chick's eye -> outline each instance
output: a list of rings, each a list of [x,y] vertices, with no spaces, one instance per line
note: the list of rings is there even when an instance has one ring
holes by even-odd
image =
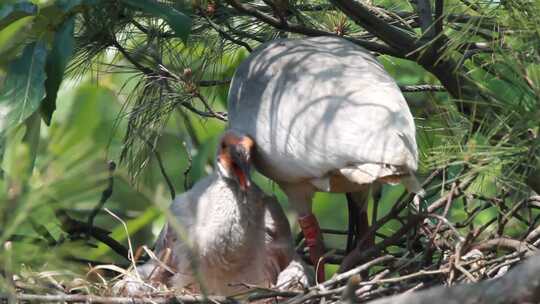
[[[223,141],[221,144],[221,149],[225,149],[226,147],[226,145]]]

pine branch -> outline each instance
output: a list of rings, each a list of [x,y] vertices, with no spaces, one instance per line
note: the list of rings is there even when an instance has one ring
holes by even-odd
[[[412,51],[416,48],[416,38],[408,33],[390,24],[376,16],[374,9],[363,2],[350,0],[331,0],[338,8],[356,23],[364,28],[371,33],[375,35],[399,53],[403,58],[408,53]]]
[[[205,16],[205,19],[211,27],[215,30],[224,38],[230,41],[235,44],[239,45],[245,48],[248,52],[252,52],[254,50],[247,43],[241,40],[237,39],[233,37],[224,30],[222,29],[215,23],[209,18]]]
[[[166,171],[160,154],[157,150],[155,146],[138,130],[136,130],[137,135],[138,135],[143,142],[148,146],[150,150],[154,155],[158,164],[158,166],[160,170],[160,172],[165,180],[169,190],[171,196],[171,200],[174,200],[176,196],[175,189],[173,184]]]
[[[335,34],[312,28],[306,27],[302,25],[290,23],[285,20],[281,20],[266,14],[256,9],[255,7],[248,4],[244,4],[237,0],[226,0],[227,3],[239,11],[246,14],[254,17],[280,30],[288,31],[294,33],[302,34],[308,36],[339,36]],[[354,43],[374,52],[391,55],[398,57],[402,57],[402,52],[399,52],[389,46],[375,42],[347,37],[342,37]]]

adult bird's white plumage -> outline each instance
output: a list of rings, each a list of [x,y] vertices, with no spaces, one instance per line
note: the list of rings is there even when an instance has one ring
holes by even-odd
[[[378,61],[366,50],[344,39],[333,37],[315,37],[295,40],[289,39],[277,40],[264,44],[250,55],[237,69],[232,81],[228,98],[229,106],[228,110],[230,129],[248,135],[253,138],[258,148],[253,161],[260,172],[277,182],[287,194],[291,203],[298,211],[301,225],[316,261],[321,254],[322,239],[314,234],[319,234],[318,225],[311,212],[311,199],[315,191],[342,192],[366,192],[366,185],[376,182],[403,182],[411,192],[418,192],[420,188],[413,175],[417,168],[418,156],[413,118],[399,87]],[[362,198],[365,202],[366,195],[355,195]]]
[[[216,162],[216,172],[195,184],[192,189],[176,198],[170,208],[172,217],[161,233],[155,248],[159,256],[168,256],[165,262],[173,269],[175,274],[170,276],[165,269],[159,269],[159,263],[152,261],[138,269],[139,275],[151,281],[163,281],[177,288],[188,288],[194,291],[201,291],[201,284],[209,294],[229,295],[244,290],[246,284],[268,287],[275,286],[285,289],[296,283],[308,285],[309,272],[294,251],[291,233],[288,221],[281,207],[274,197],[266,196],[256,185],[251,183],[249,174],[253,141],[248,137],[230,131],[223,136],[218,150]],[[124,281],[121,286],[131,295],[142,286]]]

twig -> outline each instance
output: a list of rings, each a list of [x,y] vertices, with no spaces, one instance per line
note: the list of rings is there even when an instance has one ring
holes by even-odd
[[[106,202],[111,196],[113,192],[114,178],[113,174],[116,168],[115,162],[111,160],[108,164],[109,177],[108,178],[108,184],[107,188],[103,191],[99,202],[94,208],[90,214],[87,221],[87,225],[89,230],[93,229],[93,225],[95,218],[104,206]],[[89,231],[88,235],[92,234]]]
[[[127,226],[127,224],[119,217],[111,211],[109,209],[105,208],[104,210],[110,215],[122,224],[123,227],[126,234],[128,245],[128,258],[131,262],[137,276],[139,276],[139,274],[137,270],[135,258],[133,249],[130,237],[129,236],[129,232]]]
[[[6,288],[9,293],[8,296],[8,302],[10,302],[12,295],[15,291],[15,285],[13,280],[13,276],[12,269],[13,271],[12,258],[13,251],[12,248],[12,244],[9,240],[3,244],[4,254],[3,253],[4,259],[4,265],[1,270],[4,272],[5,280],[6,284]]]
[[[453,199],[453,195],[457,186],[457,182],[453,182],[451,189],[448,196],[447,195],[447,200],[445,208],[442,215],[443,218],[446,218],[447,215],[451,204]],[[433,244],[436,236],[440,229],[443,222],[444,221],[439,221],[433,233],[430,243]]]
[[[162,65],[160,65],[160,71],[155,71],[147,67],[142,65],[132,57],[126,49],[120,45],[112,33],[112,43],[115,48],[136,68],[148,77],[153,78],[157,78],[165,80],[169,77],[177,79],[179,78],[175,75],[171,73]],[[223,121],[227,121],[226,113],[213,112],[207,103],[205,98],[201,94],[197,92],[196,97],[198,97],[210,111],[209,113],[204,112],[198,110],[189,103],[184,101],[175,103],[183,106],[189,110],[201,116],[205,117],[216,118]],[[168,82],[165,81],[165,86],[170,93],[176,93],[171,87]]]
[[[425,84],[421,85],[403,85],[399,86],[400,90],[403,92],[427,92],[425,91],[442,92],[447,90],[443,87],[445,86],[437,85],[432,85]]]
[[[137,128],[136,133],[150,149],[151,151],[154,155],[158,164],[158,166],[162,175],[165,180],[170,192],[171,200],[172,198],[173,201],[176,196],[174,186],[166,171],[161,157],[159,153],[155,147],[148,139],[144,137],[142,133],[141,133]]]
[[[321,284],[325,287],[328,287],[333,285],[334,284],[345,281],[346,280],[353,276],[358,274],[363,271],[368,269],[374,265],[387,261],[395,259],[393,258],[395,257],[389,255],[385,255],[385,256],[380,257],[373,260],[369,262],[343,273],[341,273],[330,279]]]
[[[449,271],[449,269],[445,268],[441,268],[443,269],[431,270],[421,270],[417,272],[397,277],[384,279],[376,280],[365,282],[361,282],[360,285],[363,286],[373,285],[375,284],[396,283],[401,282],[409,279],[416,278],[424,276],[429,276],[442,274],[450,272]]]
[[[204,117],[209,117],[216,118],[222,121],[227,122],[227,114],[223,112],[218,112],[214,111],[206,99],[201,93],[195,82],[193,82],[191,78],[187,76],[181,76],[174,73],[170,71],[161,63],[159,66],[161,72],[165,74],[166,76],[174,79],[182,83],[188,87],[188,90],[192,97],[196,97],[201,101],[208,112],[204,112],[200,111],[195,108],[188,102],[184,101],[176,102],[175,105],[179,104],[187,108],[191,111],[200,115]],[[174,93],[174,90],[167,81],[165,86],[169,92]],[[187,69],[190,75],[192,70]]]
[[[369,262],[350,270],[350,271],[343,273],[337,275],[331,279],[310,288],[306,294],[300,295],[293,298],[285,303],[292,304],[297,304],[306,302],[309,300],[322,297],[329,295],[342,293],[346,288],[345,286],[338,287],[333,289],[329,289],[332,285],[349,280],[352,277],[368,269],[374,265],[390,260],[395,258],[392,256],[387,255],[375,259]]]
[[[298,295],[300,293],[292,291],[291,291],[271,290],[273,291],[257,292],[252,294],[248,296],[247,301],[249,302],[253,302],[265,299],[276,298],[282,297],[283,298],[290,298]]]
[[[540,291],[540,282],[538,279],[538,271],[540,271],[540,256],[535,256],[503,277],[497,280],[492,280],[474,284],[463,284],[453,287],[438,287],[412,294],[403,294],[385,298],[372,302],[372,304],[398,304],[431,303],[447,304],[454,303],[477,303],[481,304],[496,303],[536,303],[538,300],[538,295]]]
[[[123,304],[139,304],[154,303],[158,304],[187,303],[237,303],[235,300],[225,297],[218,296],[206,297],[198,295],[186,295],[162,297],[110,297],[90,295],[67,295],[69,294],[51,295],[23,294],[17,294],[16,298],[19,301],[27,301],[40,303],[49,302],[87,303],[100,303]]]
[[[455,197],[461,194],[475,179],[475,177],[472,177],[459,184],[460,185],[452,190],[454,191],[450,191],[434,202],[428,206],[427,211],[428,213],[432,213],[436,211],[436,210],[445,206],[448,198],[450,196]]]
[[[233,37],[224,30],[222,29],[209,18],[205,16],[204,18],[205,18],[209,25],[221,35],[221,36],[230,41],[245,48],[248,52],[252,52],[254,50],[247,43],[241,40],[237,39]]]
[[[227,114],[223,112],[217,112],[213,110],[206,98],[201,94],[199,90],[196,90],[196,91],[192,93],[202,102],[206,109],[212,116],[212,117],[216,118],[225,122],[228,121]]]
[[[472,249],[484,250],[488,250],[501,247],[503,248],[512,249],[518,252],[526,253],[527,257],[531,255],[538,249],[532,247],[529,243],[516,240],[504,237],[500,237],[502,238],[497,238],[484,241],[479,243],[472,246],[471,245]]]
[[[198,114],[199,116],[211,118],[216,118],[219,120],[226,122],[228,121],[227,117],[227,113],[223,112],[207,112],[201,111],[197,109],[192,105],[188,102],[183,101],[181,102],[176,103],[179,104],[186,108],[192,112]]]
[[[129,260],[129,256],[128,251],[124,246],[109,236],[110,232],[93,226],[91,230],[87,224],[88,223],[81,222],[70,217],[65,210],[57,210],[56,214],[61,224],[61,229],[67,233],[73,236],[79,234],[90,234],[91,236],[105,244],[118,254],[128,260]]]
[[[231,79],[226,79],[222,80],[199,80],[197,83],[198,86],[203,87],[217,86],[224,85],[229,85],[231,81]]]
[[[189,174],[192,168],[192,164],[193,162],[191,153],[187,144],[185,143],[187,142],[183,142],[183,145],[185,149],[187,154],[188,164],[187,168],[185,169],[183,173],[184,177],[184,191],[185,191],[189,190],[192,186],[191,182],[189,180]]]

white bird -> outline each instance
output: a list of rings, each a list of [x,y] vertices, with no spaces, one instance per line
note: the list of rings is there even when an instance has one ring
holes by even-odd
[[[163,282],[176,288],[186,288],[194,292],[204,291],[210,294],[229,295],[245,290],[245,284],[267,287],[275,286],[286,289],[296,284],[309,286],[309,272],[294,251],[292,237],[288,221],[281,207],[275,198],[266,195],[254,184],[250,180],[250,165],[254,142],[248,137],[229,131],[221,139],[216,159],[216,172],[195,184],[192,189],[176,198],[170,208],[171,218],[160,234],[154,250],[158,256],[165,257],[163,263],[153,260],[137,269],[139,276],[146,280]],[[132,294],[147,290],[137,281],[129,281],[136,276],[132,275],[117,285],[116,290],[124,289],[124,293]]]
[[[417,170],[418,156],[413,118],[399,87],[378,61],[367,50],[344,39],[333,37],[313,37],[315,38],[275,40],[262,45],[240,64],[232,80],[228,98],[228,110],[230,129],[248,135],[255,141],[257,148],[254,158],[254,164],[259,171],[279,184],[298,213],[299,221],[309,247],[312,261],[321,265],[320,257],[324,252],[319,225],[311,210],[312,197],[316,191],[335,192],[351,192],[356,203],[365,206],[369,184],[403,182],[409,191],[416,193],[422,191],[413,173]],[[318,271],[318,280],[322,279],[323,273]]]

